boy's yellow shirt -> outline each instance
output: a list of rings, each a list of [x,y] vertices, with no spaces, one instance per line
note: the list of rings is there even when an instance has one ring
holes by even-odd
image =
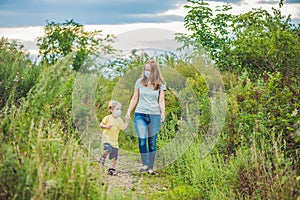
[[[120,148],[118,146],[118,138],[120,130],[124,127],[124,123],[122,119],[119,117],[116,118],[111,115],[108,115],[104,117],[102,121],[105,125],[111,125],[113,126],[109,129],[104,128],[103,130],[102,137],[102,142],[105,143],[109,143],[112,147],[116,148]]]

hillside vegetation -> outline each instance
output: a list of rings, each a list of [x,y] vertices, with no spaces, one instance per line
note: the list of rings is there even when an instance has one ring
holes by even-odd
[[[112,178],[95,162],[95,156],[86,144],[83,136],[99,134],[97,127],[98,120],[108,114],[107,103],[112,98],[118,98],[126,108],[130,99],[132,82],[149,56],[132,53],[128,58],[117,58],[105,66],[115,73],[108,75],[97,70],[104,66],[96,59],[105,54],[113,55],[115,51],[109,47],[110,39],[96,41],[101,48],[75,48],[71,45],[65,53],[55,57],[50,52],[43,51],[44,60],[40,64],[33,63],[18,44],[9,42],[3,37],[0,42],[0,199],[208,199],[300,199],[300,86],[300,27],[292,23],[289,17],[281,15],[280,9],[273,9],[273,14],[261,9],[235,16],[226,13],[231,9],[229,4],[215,12],[209,9],[209,5],[200,1],[190,1],[191,5],[186,7],[189,11],[185,19],[185,26],[192,33],[188,35],[177,33],[177,40],[183,43],[183,48],[193,49],[194,55],[180,58],[168,55],[155,57],[162,67],[162,72],[167,82],[166,103],[167,121],[163,124],[158,140],[158,150],[162,149],[176,138],[178,134],[186,134],[191,140],[182,156],[157,170],[158,176],[151,176],[137,173],[134,169],[122,171],[120,166],[120,176]],[[121,149],[138,153],[136,137],[124,133],[135,133],[131,126],[128,131],[120,134]],[[214,127],[218,128],[214,140],[207,151],[202,147]],[[112,191],[111,186],[115,187],[116,181],[121,183],[126,175],[133,179]],[[47,49],[46,38],[55,40],[55,35],[45,35],[42,48]],[[47,28],[60,28],[65,24],[50,23]],[[82,26],[72,21],[67,21],[69,25]],[[210,69],[215,69],[214,74],[206,73]],[[72,36],[76,38],[76,32]]]

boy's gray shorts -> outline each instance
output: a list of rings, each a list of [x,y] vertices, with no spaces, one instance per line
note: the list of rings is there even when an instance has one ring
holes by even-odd
[[[109,158],[110,160],[113,159],[117,160],[118,156],[118,148],[113,147],[108,143],[104,143],[104,151],[108,151],[109,153]]]

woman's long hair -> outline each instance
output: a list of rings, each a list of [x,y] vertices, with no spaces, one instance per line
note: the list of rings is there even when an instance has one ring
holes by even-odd
[[[154,90],[158,90],[163,83],[164,85],[164,81],[161,75],[157,62],[153,60],[150,60],[145,63],[144,68],[142,75],[141,84],[146,87],[149,81],[151,83],[154,89]],[[148,63],[149,64],[151,68],[150,72],[150,76],[148,77],[146,77],[144,73],[145,69],[145,67]]]

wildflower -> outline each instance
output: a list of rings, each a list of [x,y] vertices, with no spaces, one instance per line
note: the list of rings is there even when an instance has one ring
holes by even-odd
[[[293,116],[293,117],[297,115],[298,111],[296,107],[295,109],[292,113],[291,116]]]
[[[17,74],[14,80],[12,81],[17,82],[19,81],[19,78]]]

